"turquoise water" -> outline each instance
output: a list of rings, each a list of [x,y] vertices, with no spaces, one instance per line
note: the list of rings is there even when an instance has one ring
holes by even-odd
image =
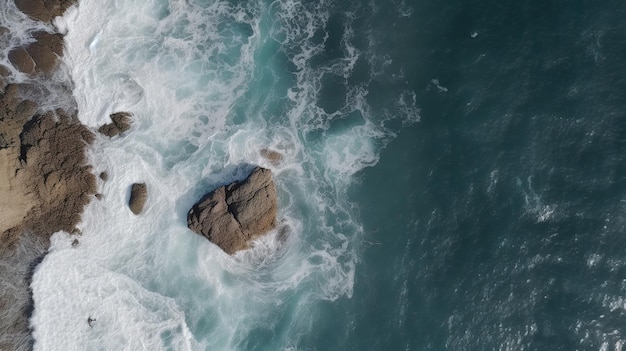
[[[50,252],[37,270],[32,283],[35,310],[32,319],[36,349],[265,350],[622,350],[626,323],[624,239],[625,170],[624,73],[625,6],[619,2],[550,1],[472,1],[451,4],[432,1],[179,1],[83,1],[55,24],[67,33],[65,63],[73,82],[80,120],[94,129],[106,122],[110,113],[122,110],[135,114],[132,131],[110,140],[100,136],[89,153],[96,172],[107,171],[111,180],[99,184],[105,200],[91,203],[83,217],[81,245],[72,249],[69,234],[55,234]],[[273,169],[279,196],[279,220],[288,237],[271,233],[251,250],[231,257],[186,228],[186,210],[206,192],[245,175],[255,163]],[[145,213],[134,217],[126,207],[129,185],[145,180],[150,195]],[[266,147],[284,154],[284,162],[273,165],[259,154]],[[85,322],[89,316],[98,320],[92,329]]]

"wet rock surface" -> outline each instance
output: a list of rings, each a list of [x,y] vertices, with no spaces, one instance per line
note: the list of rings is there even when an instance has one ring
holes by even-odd
[[[251,241],[276,227],[277,203],[276,192],[271,171],[257,166],[245,180],[220,187],[205,196],[191,208],[188,214],[188,227],[196,233],[203,236],[220,247],[224,251],[229,254],[233,254],[240,250],[249,249]]]

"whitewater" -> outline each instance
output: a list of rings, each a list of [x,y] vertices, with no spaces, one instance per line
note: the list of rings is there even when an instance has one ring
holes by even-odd
[[[94,129],[109,122],[109,114],[125,110],[133,114],[132,130],[111,139],[100,134],[89,151],[94,173],[106,172],[110,177],[98,184],[103,200],[91,202],[83,215],[79,245],[72,247],[73,236],[60,231],[52,237],[50,250],[34,274],[32,285],[34,310],[31,320],[36,350],[111,350],[298,349],[307,333],[318,324],[317,304],[351,298],[364,235],[358,208],[348,197],[349,188],[358,182],[359,171],[377,164],[381,150],[396,136],[389,126],[410,125],[420,120],[414,92],[408,89],[391,96],[373,96],[368,88],[377,81],[402,82],[405,77],[387,75],[391,60],[377,47],[377,35],[355,38],[353,27],[360,4],[341,12],[340,22],[330,14],[335,5],[328,1],[312,3],[289,0],[236,2],[191,0],[113,1],[83,0],[54,23],[65,34],[66,48],[63,60],[71,79],[81,122]],[[279,198],[279,229],[256,242],[253,249],[230,256],[186,228],[186,212],[203,194],[219,186],[245,177],[255,164],[272,169]],[[131,183],[146,182],[149,197],[143,214],[135,217],[127,207]],[[284,156],[279,164],[262,158],[262,149],[275,150]],[[340,23],[340,35],[327,29]]]

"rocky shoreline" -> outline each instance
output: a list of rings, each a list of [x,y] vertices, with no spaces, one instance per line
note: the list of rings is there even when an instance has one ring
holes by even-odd
[[[96,179],[87,161],[86,148],[95,138],[93,132],[79,122],[75,111],[69,111],[58,108],[43,110],[28,92],[44,89],[36,85],[52,75],[59,66],[63,50],[63,36],[59,33],[52,33],[38,29],[29,33],[33,39],[25,45],[11,48],[7,58],[15,70],[0,65],[0,209],[0,278],[6,285],[0,292],[0,308],[5,312],[0,320],[0,350],[20,350],[33,348],[28,319],[32,310],[32,303],[29,288],[32,272],[45,254],[52,234],[60,230],[79,235],[77,227],[83,208],[96,196]],[[50,24],[54,17],[61,15],[70,7],[76,4],[76,0],[15,0],[17,8],[34,20]],[[8,43],[12,34],[10,28],[4,28],[0,35],[4,37],[3,43]],[[27,83],[17,82],[15,78],[16,70],[28,76]],[[73,100],[71,90],[66,88],[64,101]]]
[[[96,193],[96,180],[87,162],[85,148],[94,141],[94,134],[77,119],[76,111],[65,111],[59,108],[49,111],[41,111],[36,102],[23,97],[26,91],[33,88],[34,83],[15,84],[8,75],[0,81],[1,92],[0,101],[0,171],[4,174],[0,183],[0,205],[4,210],[0,216],[0,249],[12,249],[23,231],[30,231],[47,239],[52,233],[62,230],[72,233],[77,232],[76,226],[83,208]],[[34,41],[23,47],[13,48],[9,53],[9,60],[14,67],[30,76],[45,79],[59,66],[59,59],[63,51],[62,34],[38,31],[32,33]],[[19,1],[15,2],[20,10],[37,20],[50,21],[53,16],[59,15],[73,3],[69,1]],[[67,98],[72,99],[69,89]]]

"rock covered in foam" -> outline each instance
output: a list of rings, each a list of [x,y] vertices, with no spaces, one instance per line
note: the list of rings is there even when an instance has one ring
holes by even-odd
[[[226,186],[222,186],[212,192],[207,194],[197,203],[191,209],[188,214],[188,227],[197,234],[202,235],[217,245],[228,254],[233,254],[238,251],[249,248],[251,241],[276,227],[277,203],[276,192],[271,171],[257,166],[246,179],[240,182],[234,182]]]
[[[121,133],[125,132],[129,130],[131,126],[131,119],[132,115],[127,112],[119,112],[110,115],[112,122],[101,126],[98,130],[100,133],[109,137],[113,137]]]
[[[131,191],[130,195],[129,206],[131,210],[135,215],[139,215],[143,210],[148,196],[147,187],[145,183],[134,183],[131,187]]]
[[[19,10],[26,14],[33,19],[45,22],[51,22],[55,17],[60,16],[70,7],[76,3],[76,0],[15,0],[15,3]]]

